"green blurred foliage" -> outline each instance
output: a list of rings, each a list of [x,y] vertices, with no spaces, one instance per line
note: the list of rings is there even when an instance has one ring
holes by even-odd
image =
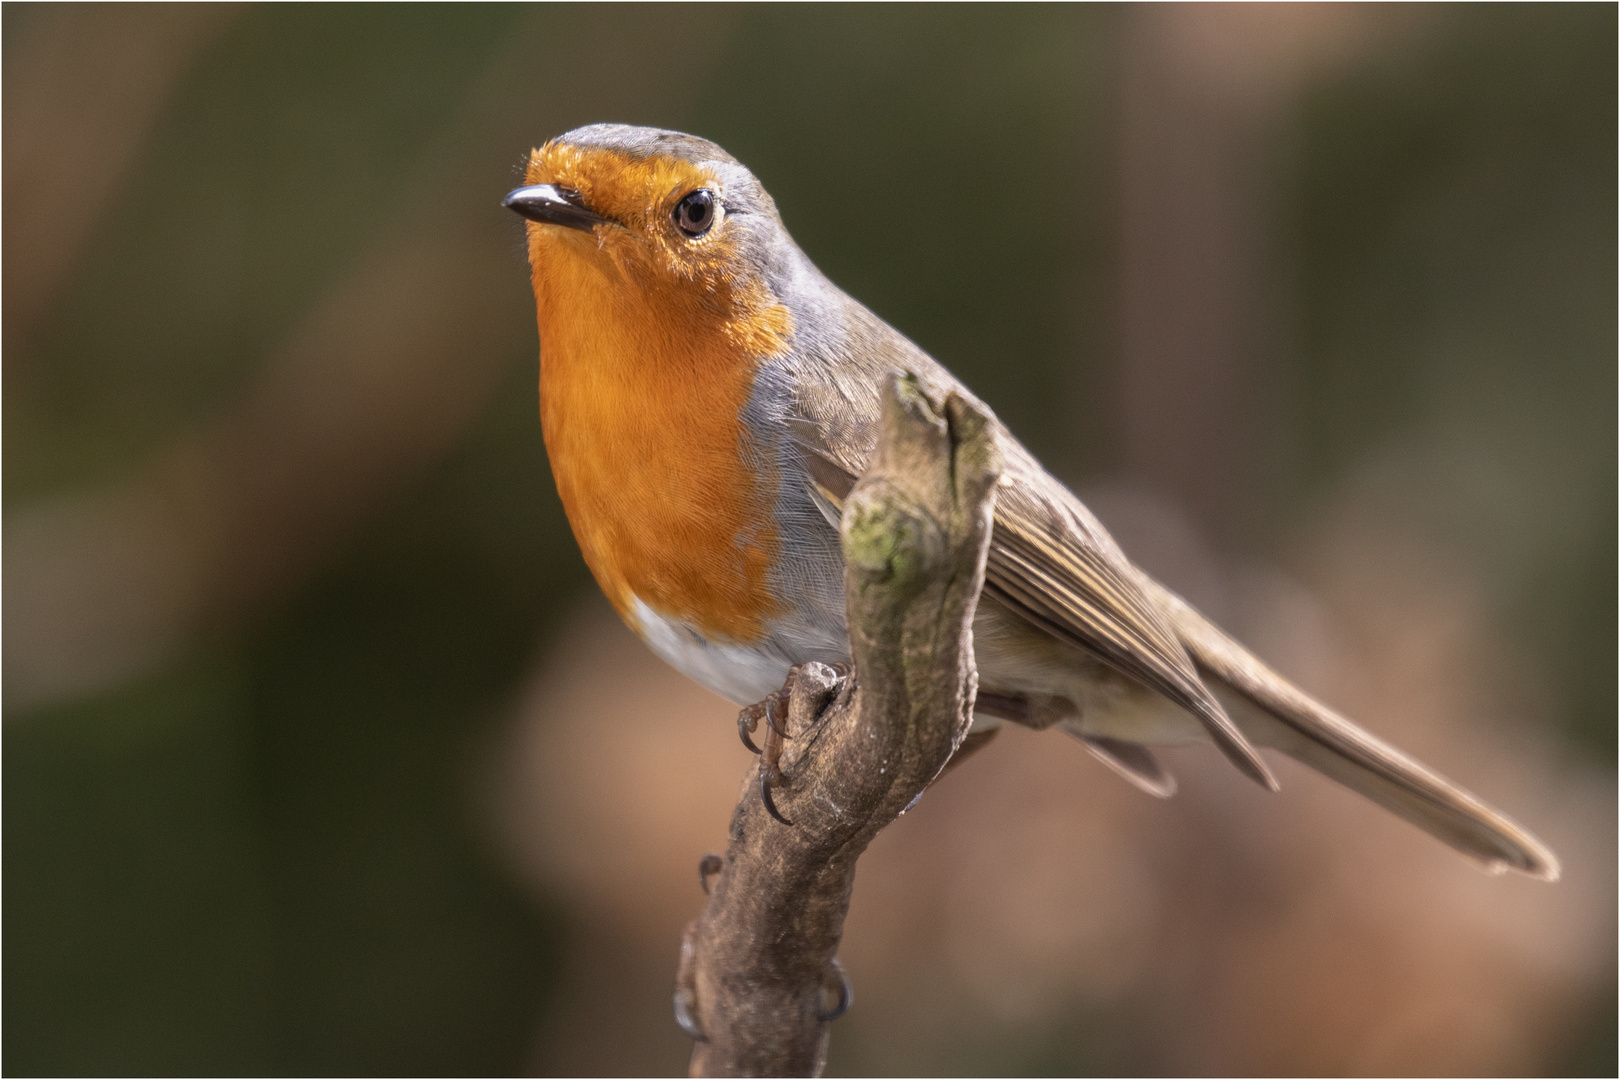
[[[948,7],[770,7],[753,10],[739,27],[693,115],[698,128],[748,164],[771,192],[796,240],[831,279],[914,340],[992,402],[999,415],[1054,468],[1081,465],[1099,424],[1073,407],[1095,398],[1083,381],[1100,367],[1109,332],[1098,285],[1109,266],[1109,86],[1117,13],[1105,8],[1054,6],[1006,9],[956,4]]]
[[[7,908],[5,1069],[18,1073],[509,1073],[518,1068],[566,928],[522,898],[482,847],[467,786],[473,745],[528,660],[553,598],[583,580],[536,441],[530,312],[513,310],[512,379],[455,453],[416,483],[285,610],[144,685],[81,704],[6,717]],[[176,92],[98,243],[19,379],[7,367],[7,498],[13,501],[116,476],[245,386],[283,335],[386,220],[392,195],[522,10],[475,6],[254,8],[205,56]]]
[[[1311,490],[1322,490],[1379,444],[1392,441],[1420,449],[1424,470],[1399,514],[1428,528],[1477,571],[1515,641],[1550,677],[1566,727],[1606,760],[1615,750],[1616,389],[1615,10],[1604,6],[1558,5],[1546,9],[1506,5],[1449,13],[1438,48],[1321,89],[1308,98],[1299,147],[1296,216],[1301,330],[1295,371]]]
[[[333,282],[390,212],[391,201],[520,14],[516,7],[469,4],[464,7],[410,6],[379,13],[359,5],[325,5],[304,11],[268,6],[251,10],[197,63],[176,89],[98,236],[95,257],[85,261],[37,337],[38,349],[19,373],[7,367],[7,505],[48,491],[100,480],[123,469],[244,387],[292,324]],[[6,27],[21,15],[26,43],[28,5],[8,5]]]
[[[547,477],[535,414],[532,312],[514,309],[509,375],[452,454],[412,481],[332,562],[273,613],[204,644],[168,670],[90,700],[5,717],[5,1071],[18,1074],[275,1073],[497,1074],[521,1071],[570,929],[558,912],[521,895],[483,839],[472,781],[479,753],[556,615],[588,582]],[[1295,500],[1305,506],[1384,440],[1456,445],[1452,500],[1412,510],[1482,569],[1521,645],[1553,673],[1565,722],[1601,760],[1613,757],[1615,622],[1615,11],[1596,7],[1449,11],[1432,50],[1359,68],[1306,98],[1290,183],[1301,321],[1294,377],[1309,468]],[[1116,11],[1093,7],[782,7],[692,11],[693,32],[725,38],[681,124],[720,142],[761,175],[801,244],[830,276],[955,369],[1056,469],[1076,474],[1106,454],[1102,371],[1107,365]],[[26,364],[6,366],[6,505],[115,478],[249,385],[269,351],[375,233],[406,177],[524,10],[473,6],[256,6],[188,72]],[[1057,1046],[987,1047],[961,1069],[1048,1075],[1139,1068],[1101,1025]],[[1613,1070],[1613,1009],[1569,1060]],[[550,48],[597,56],[607,78],[615,46],[563,28]],[[9,55],[35,15],[11,4],[3,13]],[[549,56],[534,57],[534,93],[546,94]]]

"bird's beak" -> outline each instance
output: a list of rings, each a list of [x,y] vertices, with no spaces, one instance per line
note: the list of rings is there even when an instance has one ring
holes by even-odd
[[[547,184],[538,184],[516,188],[502,200],[502,205],[531,221],[553,224],[588,232],[592,231],[595,225],[609,223],[608,219],[585,208],[577,192]]]

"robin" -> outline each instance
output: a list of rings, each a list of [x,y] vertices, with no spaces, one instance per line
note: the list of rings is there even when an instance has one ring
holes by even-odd
[[[661,658],[703,685],[742,706],[771,698],[796,664],[849,661],[838,523],[842,502],[874,449],[884,376],[909,371],[933,399],[972,394],[926,353],[828,280],[792,240],[769,194],[742,164],[708,140],[672,131],[602,123],[576,129],[531,152],[525,180],[503,203],[525,218],[540,341],[540,413],[557,489],[586,562],[621,617]],[[1064,730],[1125,779],[1155,796],[1170,796],[1176,785],[1148,746],[1211,740],[1246,776],[1277,789],[1255,745],[1274,747],[1379,803],[1495,870],[1508,867],[1551,881],[1560,873],[1554,854],[1506,816],[1298,690],[1177,596],[1135,567],[1088,509],[997,423],[1005,470],[995,509],[984,591],[973,626],[980,689],[966,747],[981,745],[1005,721]],[[1233,721],[1205,680],[1255,705]]]

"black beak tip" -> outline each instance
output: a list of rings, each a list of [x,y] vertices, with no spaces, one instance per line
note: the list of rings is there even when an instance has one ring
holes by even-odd
[[[529,220],[543,220],[536,215],[536,207],[530,191],[524,187],[520,187],[509,192],[502,199],[500,205],[504,208],[508,209]]]
[[[608,220],[580,205],[577,194],[547,185],[528,185],[511,190],[502,200],[501,205],[530,221],[561,226],[586,232]]]

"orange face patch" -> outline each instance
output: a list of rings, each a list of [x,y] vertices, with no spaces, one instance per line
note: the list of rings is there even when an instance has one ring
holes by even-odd
[[[615,607],[627,618],[634,597],[666,616],[687,621],[712,638],[745,643],[758,639],[775,608],[765,580],[779,544],[771,513],[776,479],[741,419],[760,360],[785,350],[792,316],[737,265],[722,222],[700,242],[687,241],[670,227],[674,203],[696,187],[718,188],[719,179],[699,166],[663,156],[636,160],[612,151],[585,150],[553,142],[532,154],[527,180],[577,189],[586,207],[617,222],[586,233],[538,222],[527,225],[541,349],[540,404],[545,440],[558,490],[587,563]]]

